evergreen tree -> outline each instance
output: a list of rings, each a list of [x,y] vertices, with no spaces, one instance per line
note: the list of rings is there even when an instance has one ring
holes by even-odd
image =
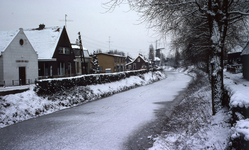
[[[95,53],[95,51],[93,55],[93,60],[91,61],[92,65],[93,73],[99,73],[99,70],[98,59]]]

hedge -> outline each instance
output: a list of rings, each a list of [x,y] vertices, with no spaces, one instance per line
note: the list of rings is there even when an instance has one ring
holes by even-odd
[[[65,89],[69,89],[75,86],[83,86],[95,84],[101,84],[113,82],[121,80],[131,76],[137,76],[148,72],[148,71],[144,69],[142,70],[128,71],[116,73],[95,74],[77,76],[73,77],[59,78],[54,78],[48,79],[38,80],[35,82],[35,86],[34,91],[39,95],[49,95],[57,92],[61,92],[65,90]]]

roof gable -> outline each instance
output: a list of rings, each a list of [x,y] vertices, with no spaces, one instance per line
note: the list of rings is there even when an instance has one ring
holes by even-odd
[[[19,32],[19,30],[14,30],[10,31],[0,31],[0,56],[2,51],[3,53],[5,50],[16,36]]]
[[[138,58],[139,58],[146,63],[148,63],[148,62],[145,58],[140,55],[137,57],[137,58],[132,61],[126,64],[129,65],[137,61]]]
[[[56,26],[52,27],[46,27],[43,29],[25,29],[24,32],[29,40],[31,44],[35,50],[38,54],[38,59],[51,59],[53,56],[54,52],[56,48],[64,27],[60,26]]]
[[[243,50],[241,54],[242,55],[249,55],[249,41]]]

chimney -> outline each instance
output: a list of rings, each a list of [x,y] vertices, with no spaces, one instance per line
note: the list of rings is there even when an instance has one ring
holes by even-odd
[[[23,28],[19,28],[20,31],[23,31]]]
[[[41,30],[45,28],[45,25],[44,24],[40,24],[39,26],[39,30]]]

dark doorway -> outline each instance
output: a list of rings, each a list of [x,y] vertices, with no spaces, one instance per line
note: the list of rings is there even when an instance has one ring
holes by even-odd
[[[26,83],[26,72],[25,67],[19,67],[19,85],[25,85]]]

